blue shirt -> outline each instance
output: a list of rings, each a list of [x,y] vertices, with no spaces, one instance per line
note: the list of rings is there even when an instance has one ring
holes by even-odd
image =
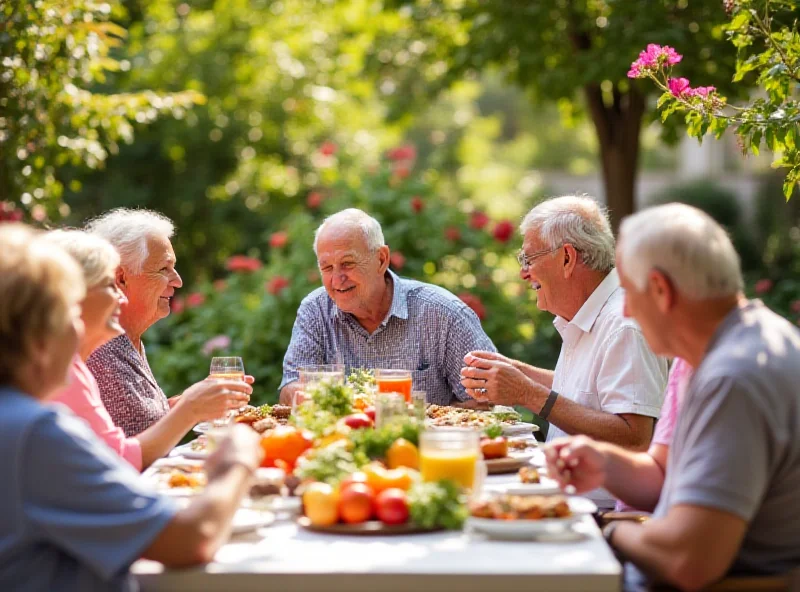
[[[96,590],[137,590],[136,582],[128,574],[129,567],[172,519],[177,510],[174,502],[149,490],[138,473],[95,436],[88,426],[61,406],[44,406],[34,399],[8,387],[0,387],[0,479],[4,485],[0,489],[0,590],[90,592]]]
[[[394,368],[412,370],[413,390],[426,391],[428,403],[448,405],[455,399],[463,401],[469,398],[459,380],[465,354],[473,350],[496,351],[495,346],[483,330],[477,316],[471,308],[450,292],[437,286],[399,277],[390,271],[393,287],[393,298],[390,310],[376,331],[370,334],[361,326],[353,315],[340,311],[322,287],[314,291],[301,302],[293,329],[291,341],[284,359],[283,378],[280,388],[298,379],[298,368],[305,365],[328,364],[344,364],[348,372],[355,368]]]

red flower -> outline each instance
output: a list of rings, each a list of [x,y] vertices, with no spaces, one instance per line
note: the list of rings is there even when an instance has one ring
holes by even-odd
[[[186,307],[190,309],[195,308],[201,306],[205,302],[206,298],[204,294],[197,292],[193,292],[187,296],[186,301]]]
[[[403,254],[399,251],[393,251],[390,256],[390,260],[391,266],[395,268],[398,272],[405,266],[406,259]]]
[[[270,294],[274,295],[278,295],[282,291],[288,287],[289,287],[290,283],[288,279],[282,276],[275,276],[265,284],[265,288]]]
[[[481,300],[478,296],[468,292],[463,292],[457,296],[468,306],[473,310],[481,321],[485,319],[486,315],[486,310]]]
[[[476,230],[480,230],[487,226],[490,220],[487,214],[481,211],[476,211],[471,214],[470,220],[470,226]]]
[[[409,144],[401,146],[392,149],[387,152],[388,159],[394,161],[414,160],[416,157],[416,148],[412,145]]]
[[[411,200],[411,205],[412,211],[416,213],[420,213],[424,208],[424,202],[420,196],[414,196]]]
[[[230,257],[226,263],[226,268],[232,272],[253,272],[259,270],[262,266],[261,262],[257,259],[242,255],[236,255],[231,257]]]
[[[333,156],[338,151],[338,146],[334,142],[330,141],[326,141],[321,144],[319,151],[320,153],[326,156]]]
[[[0,202],[0,222],[20,222],[23,218],[23,213],[21,209],[16,209],[13,203],[5,201]]]
[[[493,232],[493,235],[495,239],[502,243],[506,243],[510,240],[513,235],[514,231],[514,226],[512,222],[508,220],[503,220],[496,225]]]
[[[173,297],[170,302],[171,313],[172,312],[176,314],[180,314],[184,310],[185,306],[184,299],[181,297]]]
[[[307,273],[307,278],[308,282],[313,284],[321,280],[319,272],[315,270],[312,270]]]
[[[393,176],[401,180],[406,178],[410,175],[410,171],[409,167],[399,165],[393,168]]]
[[[307,198],[307,206],[312,209],[317,209],[321,204],[324,198],[321,192],[314,191],[309,194]]]
[[[224,290],[226,287],[226,281],[223,279],[217,279],[212,284],[215,291],[219,292]]]
[[[279,231],[271,235],[269,241],[270,247],[275,248],[281,248],[285,246],[288,242],[288,233],[285,231]]]
[[[796,313],[800,313],[800,300],[794,300],[790,305],[792,312]]]
[[[764,294],[770,291],[773,287],[773,281],[769,279],[765,278],[758,280],[755,284],[754,289],[757,295]]]
[[[461,232],[457,227],[451,226],[445,229],[444,234],[447,239],[453,242],[457,242],[461,237]]]

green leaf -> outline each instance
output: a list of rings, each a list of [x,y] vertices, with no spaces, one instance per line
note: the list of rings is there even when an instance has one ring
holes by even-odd
[[[747,10],[742,10],[735,16],[727,27],[727,29],[732,31],[741,29],[749,24],[751,19],[751,15]]]

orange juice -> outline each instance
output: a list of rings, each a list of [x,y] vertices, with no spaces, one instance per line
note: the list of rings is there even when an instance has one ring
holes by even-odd
[[[421,475],[424,481],[437,481],[447,479],[451,480],[466,488],[474,488],[478,456],[476,451],[456,450],[440,450],[428,451],[421,451],[419,463]]]
[[[394,392],[402,394],[407,402],[411,402],[412,381],[412,377],[410,376],[394,377],[384,377],[378,376],[376,380],[378,392]]]

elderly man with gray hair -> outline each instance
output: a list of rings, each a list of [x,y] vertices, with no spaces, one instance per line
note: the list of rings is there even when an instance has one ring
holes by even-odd
[[[589,197],[565,196],[548,200],[531,209],[522,222],[523,246],[519,256],[522,277],[536,291],[538,308],[556,315],[554,323],[564,342],[554,371],[534,367],[495,353],[474,351],[465,357],[466,366],[462,371],[462,381],[468,393],[478,399],[500,404],[525,406],[551,423],[547,440],[568,434],[584,434],[633,449],[644,450],[648,447],[663,399],[667,376],[667,361],[653,354],[636,323],[622,315],[623,292],[614,265],[614,239],[606,213]],[[612,508],[615,502],[608,492],[599,491],[590,495],[601,508]]]
[[[230,410],[248,403],[252,387],[240,381],[202,381],[191,386],[182,394],[168,399],[159,386],[150,368],[142,339],[144,332],[157,321],[170,315],[170,302],[176,289],[182,287],[182,280],[175,267],[176,259],[170,239],[174,233],[174,224],[163,215],[150,211],[118,208],[90,221],[86,230],[105,239],[115,247],[120,256],[120,264],[116,271],[116,284],[128,301],[122,306],[119,323],[126,333],[109,341],[95,350],[85,362],[98,383],[103,402],[113,421],[129,438],[142,433],[166,415],[183,397],[185,403],[192,402],[194,408],[203,407],[202,401],[227,396]],[[198,420],[209,420],[215,418],[198,416]],[[247,382],[252,382],[252,377],[246,377]]]
[[[618,493],[634,493],[644,506],[655,506],[653,518],[643,525],[614,523],[605,529],[606,540],[623,556],[656,580],[690,590],[702,589],[728,574],[782,574],[800,566],[800,437],[800,330],[758,302],[745,299],[738,256],[726,232],[705,213],[684,204],[669,204],[641,212],[622,221],[617,258],[627,313],[638,321],[651,347],[659,354],[684,358],[696,370],[683,399],[666,470],[651,457],[582,437],[556,440],[545,450],[551,475],[582,492],[602,485]],[[629,590],[645,583],[637,570],[627,569],[626,580]]]
[[[307,296],[300,305],[285,359],[280,394],[281,403],[290,404],[298,388],[299,367],[312,365],[341,364],[351,368],[391,368],[411,370],[414,390],[425,391],[428,402],[443,405],[454,403],[470,404],[470,398],[460,383],[460,371],[464,355],[474,349],[496,351],[475,313],[455,295],[439,287],[399,277],[389,270],[390,253],[378,221],[359,209],[347,209],[328,217],[317,230],[313,244],[324,285]]]

